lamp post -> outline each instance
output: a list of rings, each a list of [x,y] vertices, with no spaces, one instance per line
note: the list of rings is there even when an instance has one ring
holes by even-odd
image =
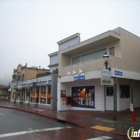
[[[117,120],[116,113],[117,108],[116,105],[116,95],[115,82],[115,77],[114,80],[114,84],[113,88],[114,102],[114,113],[113,120]],[[109,61],[108,63],[108,60],[109,56],[105,51],[105,55],[104,53],[103,58],[105,58],[106,59],[104,63],[106,70],[112,71],[111,70],[111,68],[108,68]]]
[[[106,59],[104,63],[106,70],[108,69],[110,72],[111,68],[108,68],[109,61],[108,63],[108,60],[109,56],[105,51],[105,55],[104,53],[103,58],[105,58]]]

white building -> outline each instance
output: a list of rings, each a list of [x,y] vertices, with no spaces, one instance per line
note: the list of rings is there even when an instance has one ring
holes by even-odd
[[[77,43],[69,46],[69,42],[75,42],[75,39],[69,37],[60,41],[61,45],[65,49],[60,49],[58,52],[59,64],[59,68],[57,90],[57,111],[66,110],[96,110],[100,111],[111,110],[116,110],[118,111],[127,109],[130,107],[130,103],[134,103],[135,107],[140,107],[140,62],[139,64],[140,56],[140,38],[137,36],[119,27],[113,30],[110,30],[97,36],[91,38],[82,42]],[[102,57],[106,52],[109,56],[107,62],[109,63],[108,68],[110,68],[111,80],[111,84],[107,85],[101,85],[101,70],[106,69],[104,64],[106,60]],[[78,33],[77,41],[81,39]],[[106,70],[109,71],[109,69]]]

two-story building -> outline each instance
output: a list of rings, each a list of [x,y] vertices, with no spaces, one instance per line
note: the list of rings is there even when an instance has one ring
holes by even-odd
[[[56,86],[57,84],[58,70],[54,70],[51,72],[47,69],[46,69],[39,67],[27,67],[27,63],[24,67],[20,63],[17,67],[17,69],[14,69],[13,80],[11,84],[12,89],[11,92],[11,101],[13,101],[25,103],[30,103],[30,105],[36,105],[40,106],[45,107],[56,110],[57,108],[57,104],[56,99],[57,101],[57,97],[56,90],[57,92]]]
[[[140,56],[140,37],[137,36],[119,27],[113,30],[110,30],[101,34],[84,41],[68,47],[64,45],[65,49],[58,51],[59,64],[59,68],[57,90],[57,111],[66,110],[97,110],[99,111],[112,110],[116,109],[118,111],[127,109],[130,107],[130,103],[134,103],[135,107],[140,107],[140,62],[139,64]],[[108,62],[108,72],[110,69],[111,83],[109,84],[102,84],[102,75],[101,71],[105,71],[105,62]],[[63,45],[70,41],[70,36],[60,41]],[[102,57],[107,53],[109,56],[106,60]],[[74,39],[70,42],[75,41]]]

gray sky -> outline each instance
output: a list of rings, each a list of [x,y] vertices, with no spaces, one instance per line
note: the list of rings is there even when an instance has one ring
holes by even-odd
[[[49,64],[49,59],[48,54],[57,51],[58,47],[57,42],[69,36],[78,32],[81,34],[81,39],[82,41],[92,37],[108,30],[110,30],[120,26],[121,27],[139,36],[140,36],[140,0],[0,0],[0,84],[8,84],[11,79],[13,73],[13,69],[16,68],[19,63],[23,65],[26,63],[30,66],[40,66],[46,68]]]

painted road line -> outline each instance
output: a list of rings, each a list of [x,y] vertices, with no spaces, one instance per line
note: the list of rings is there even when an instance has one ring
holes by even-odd
[[[70,126],[63,126],[65,127],[61,127],[49,128],[41,129],[37,130],[25,131],[17,132],[11,133],[1,134],[0,137],[1,138],[5,137],[14,136],[26,134],[34,133],[39,132],[50,131],[63,129],[73,128]]]
[[[1,116],[4,116],[4,114],[0,113]]]
[[[97,125],[95,126],[90,127],[98,130],[100,130],[108,132],[114,130],[114,128],[108,127]]]
[[[102,136],[100,137],[92,138],[86,140],[113,140],[113,138],[108,136]]]

